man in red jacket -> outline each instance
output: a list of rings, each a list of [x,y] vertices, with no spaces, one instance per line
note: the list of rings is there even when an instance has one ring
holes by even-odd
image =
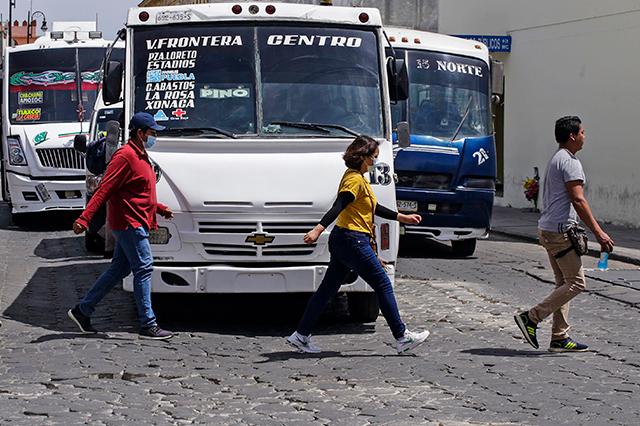
[[[157,202],[156,195],[156,176],[145,150],[155,144],[157,130],[164,130],[163,126],[158,125],[150,114],[140,111],[132,117],[129,126],[130,133],[128,143],[116,151],[108,165],[101,183],[84,211],[73,225],[74,233],[79,234],[86,230],[91,219],[104,203],[107,202],[108,220],[116,240],[111,266],[98,279],[79,304],[68,311],[68,315],[77,325],[83,333],[97,333],[91,324],[90,318],[99,302],[114,286],[132,272],[134,279],[134,294],[140,326],[139,338],[162,340],[172,338],[172,333],[161,329],[157,324],[151,305],[151,280],[153,269],[153,260],[148,239],[150,230],[157,228],[156,213],[167,219],[173,218],[173,213],[167,206]]]

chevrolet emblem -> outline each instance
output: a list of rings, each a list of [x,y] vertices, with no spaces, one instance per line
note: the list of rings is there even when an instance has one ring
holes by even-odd
[[[269,236],[265,234],[257,233],[254,234],[249,236],[245,239],[245,242],[249,242],[252,243],[257,246],[263,246],[266,244],[273,242],[275,238],[274,236]]]

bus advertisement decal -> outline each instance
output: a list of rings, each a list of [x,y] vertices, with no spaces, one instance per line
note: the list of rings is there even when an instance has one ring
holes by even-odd
[[[28,105],[43,104],[43,91],[34,91],[32,92],[18,92],[18,105]]]
[[[16,121],[37,121],[41,119],[41,112],[42,112],[41,108],[22,108],[17,110],[14,117]]]

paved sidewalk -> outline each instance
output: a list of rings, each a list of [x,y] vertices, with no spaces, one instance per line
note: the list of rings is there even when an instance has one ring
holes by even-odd
[[[537,222],[540,214],[527,209],[494,206],[492,220],[492,233],[501,234],[532,241],[537,241]],[[638,265],[640,265],[640,229],[614,225],[605,224],[603,227],[605,231],[614,241],[616,245],[613,252],[610,255],[610,259],[618,260]],[[590,255],[599,256],[600,247],[592,233],[589,231],[589,241]]]

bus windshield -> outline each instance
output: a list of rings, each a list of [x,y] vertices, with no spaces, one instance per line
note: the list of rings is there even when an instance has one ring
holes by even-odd
[[[205,131],[215,129],[219,138],[226,134],[241,135],[280,136],[298,134],[315,137],[352,137],[353,133],[364,133],[378,138],[383,133],[382,96],[377,38],[374,31],[331,28],[264,26],[255,27],[204,25],[200,26],[182,26],[139,28],[134,32],[134,111],[147,111],[166,127],[165,133],[197,135],[193,130]]]
[[[489,70],[486,63],[478,59],[425,51],[407,51],[407,60],[410,84],[410,93],[407,101],[399,102],[391,108],[394,124],[403,120],[408,120],[411,134],[426,135],[446,139],[451,139],[462,122],[457,138],[484,136],[490,132],[490,121]]]
[[[106,48],[59,48],[36,51],[11,52],[9,56],[9,111],[11,122],[15,124],[59,122],[78,122],[78,88],[76,84],[77,70],[81,77],[82,102],[85,110],[84,120],[88,120],[92,112],[101,78],[101,66]]]

